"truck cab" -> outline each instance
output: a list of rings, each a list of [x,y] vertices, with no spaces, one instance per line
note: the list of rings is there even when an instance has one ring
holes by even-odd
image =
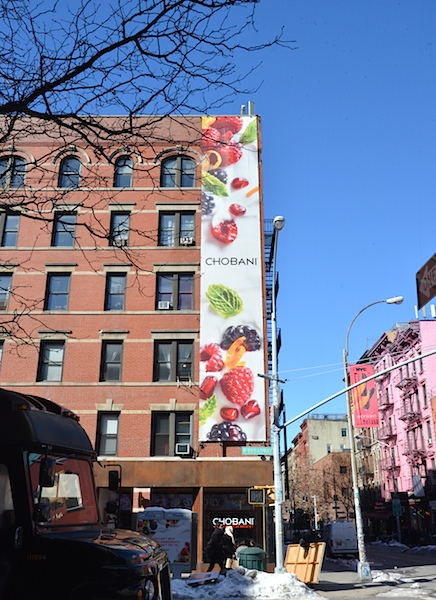
[[[39,599],[92,600],[132,599],[139,600],[171,600],[171,576],[167,555],[155,541],[140,533],[116,528],[104,528],[99,515],[93,471],[94,451],[87,435],[72,412],[46,399],[0,389],[0,599],[9,600]]]

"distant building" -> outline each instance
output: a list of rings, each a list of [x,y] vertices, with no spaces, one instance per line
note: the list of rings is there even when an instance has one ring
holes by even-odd
[[[316,462],[328,454],[335,452],[341,452],[349,450],[348,426],[347,415],[327,414],[313,414],[303,420],[300,426],[301,430],[292,441],[293,446],[289,452],[289,456],[310,457],[310,462]]]

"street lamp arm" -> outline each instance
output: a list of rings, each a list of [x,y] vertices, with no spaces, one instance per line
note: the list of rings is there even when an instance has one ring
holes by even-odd
[[[394,304],[401,304],[404,299],[402,296],[396,296],[394,297],[375,301],[367,305],[360,310],[354,317],[350,323],[348,329],[347,329],[345,345],[344,358],[345,360],[348,356],[348,351],[349,343],[348,345],[349,335],[352,327],[357,318],[365,311],[369,308],[373,306],[381,303]]]

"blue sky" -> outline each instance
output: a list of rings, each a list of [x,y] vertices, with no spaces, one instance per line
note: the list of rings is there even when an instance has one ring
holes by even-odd
[[[416,300],[415,273],[436,251],[433,210],[436,186],[436,1],[424,0],[262,0],[257,11],[260,34],[277,32],[283,24],[286,38],[294,40],[295,50],[276,49],[264,51],[258,76],[264,81],[259,91],[239,101],[226,112],[238,112],[240,104],[252,99],[262,120],[265,217],[271,218],[281,213],[287,222],[279,237],[278,260],[280,287],[278,302],[278,321],[283,341],[279,359],[280,376],[287,379],[284,388],[287,420],[343,388],[342,355],[347,329],[356,312],[373,301],[399,295],[406,299],[401,306],[380,304],[365,311],[354,324],[349,337],[349,360],[353,363],[385,330],[389,330],[396,322],[414,320]],[[343,396],[315,412],[346,413],[345,400]],[[290,440],[299,430],[300,421],[287,429]]]

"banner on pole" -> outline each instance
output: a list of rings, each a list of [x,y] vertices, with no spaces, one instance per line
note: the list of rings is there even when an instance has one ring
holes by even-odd
[[[353,410],[354,426],[359,428],[372,427],[379,427],[379,421],[377,397],[374,380],[366,381],[366,379],[375,374],[372,365],[350,365],[350,384],[363,383],[352,390]]]

